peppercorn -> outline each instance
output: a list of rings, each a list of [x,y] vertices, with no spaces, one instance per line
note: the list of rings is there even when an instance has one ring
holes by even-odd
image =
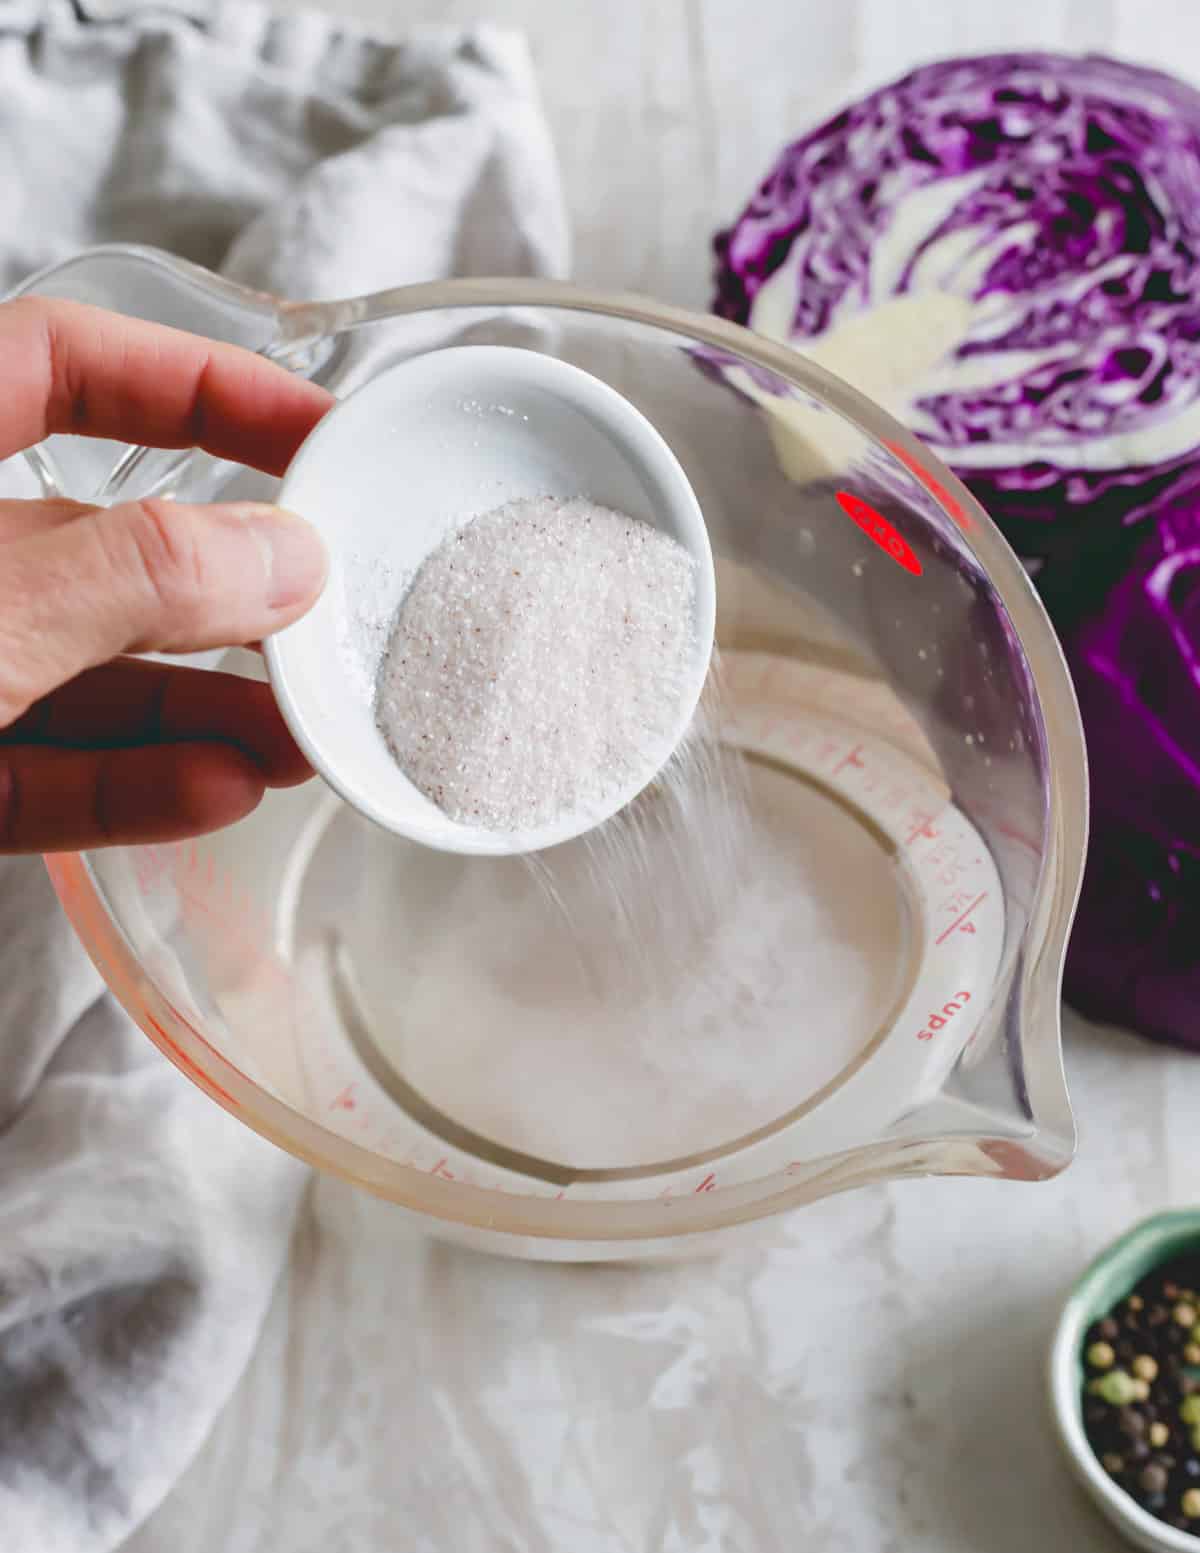
[[[1153,1382],[1157,1378],[1159,1371],[1158,1365],[1153,1357],[1143,1354],[1134,1359],[1132,1366],[1132,1372],[1135,1377],[1148,1383]]]
[[[1106,1472],[1111,1476],[1116,1476],[1124,1471],[1124,1462],[1122,1457],[1115,1453],[1105,1453],[1101,1458],[1101,1464]]]
[[[1144,1301],[1141,1296],[1135,1293],[1129,1296],[1126,1302],[1126,1307],[1129,1311],[1136,1312],[1140,1312],[1144,1307]]]
[[[1189,1365],[1200,1366],[1200,1342],[1195,1341],[1195,1334],[1193,1334],[1193,1340],[1187,1344],[1183,1351],[1183,1361]]]
[[[1140,1437],[1146,1430],[1146,1421],[1142,1413],[1136,1408],[1129,1406],[1122,1406],[1117,1415],[1117,1426],[1120,1432],[1132,1438]]]
[[[1115,1406],[1124,1406],[1136,1399],[1138,1384],[1127,1372],[1117,1369],[1108,1372],[1093,1384],[1093,1390],[1106,1401]]]
[[[1197,1309],[1192,1305],[1182,1303],[1175,1306],[1172,1315],[1175,1322],[1180,1326],[1189,1330],[1197,1324]]]
[[[1156,1449],[1160,1449],[1168,1443],[1170,1435],[1169,1427],[1163,1422],[1156,1422],[1151,1424],[1148,1433],[1149,1444]]]
[[[1193,1425],[1200,1424],[1200,1396],[1188,1395],[1181,1403],[1179,1407],[1179,1416],[1186,1424]]]
[[[1151,1389],[1148,1381],[1141,1378],[1133,1378],[1131,1382],[1131,1395],[1136,1402],[1144,1402],[1149,1398]]]
[[[1119,1323],[1110,1316],[1104,1318],[1096,1324],[1094,1340],[1106,1341],[1111,1343],[1117,1339],[1120,1333]]]
[[[1190,1519],[1200,1519],[1200,1489],[1188,1489],[1182,1497],[1180,1507],[1183,1514]]]
[[[1109,1343],[1102,1341],[1097,1341],[1088,1348],[1086,1358],[1089,1365],[1096,1369],[1102,1370],[1111,1368],[1115,1361],[1115,1352]]]
[[[1141,1487],[1147,1494],[1155,1495],[1164,1493],[1168,1485],[1169,1475],[1166,1469],[1161,1465],[1155,1462],[1151,1462],[1142,1469],[1138,1480]]]

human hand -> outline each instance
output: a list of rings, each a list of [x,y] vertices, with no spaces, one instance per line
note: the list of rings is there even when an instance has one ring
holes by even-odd
[[[309,525],[266,504],[244,503],[202,506],[152,499],[104,509],[66,501],[0,500],[0,852],[47,851],[175,839],[224,826],[252,811],[268,787],[295,785],[310,774],[265,685],[235,676],[121,657],[143,651],[186,652],[255,642],[300,617],[318,597],[326,574],[325,551]],[[247,351],[89,307],[31,297],[0,305],[0,459],[61,431],[165,448],[198,447],[277,475],[333,401],[328,393]]]

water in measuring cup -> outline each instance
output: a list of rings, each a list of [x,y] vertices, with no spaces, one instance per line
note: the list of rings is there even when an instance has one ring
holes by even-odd
[[[289,947],[317,1019],[338,1028],[376,1094],[470,1154],[502,1160],[511,1156],[577,1171],[635,1170],[710,1153],[768,1127],[833,1085],[884,1032],[909,981],[919,933],[903,866],[884,836],[835,793],[785,763],[722,739],[711,729],[692,739],[658,784],[613,821],[586,837],[530,858],[479,858],[440,853],[379,834],[349,810],[336,808],[303,865]],[[325,1082],[335,1098],[347,1073],[325,1054]]]
[[[122,924],[152,978],[221,1054],[292,1108],[365,1149],[413,1168],[512,1192],[630,1198],[715,1190],[878,1139],[941,1090],[988,1014],[1004,939],[1004,891],[987,845],[945,786],[935,754],[885,684],[846,671],[761,651],[726,652],[719,733],[690,747],[687,762],[606,830],[527,860],[457,856],[430,851],[374,828],[318,784],[272,795],[248,820],[199,843],[96,854],[90,861],[102,889],[125,902]]]

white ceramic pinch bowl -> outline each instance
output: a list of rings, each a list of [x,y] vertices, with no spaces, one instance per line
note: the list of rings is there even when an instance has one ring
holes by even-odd
[[[654,778],[688,729],[708,673],[715,623],[715,580],[710,545],[701,510],[681,465],[661,436],[639,411],[606,383],[555,357],[516,347],[466,346],[433,351],[383,371],[334,408],[306,440],[285,476],[278,500],[313,523],[331,551],[331,575],[323,597],[304,618],[264,643],[267,668],[282,715],[315,769],[349,804],[391,831],[444,851],[497,855],[534,851],[568,840],[612,817]],[[454,821],[406,778],[376,724],[375,681],[392,620],[408,585],[426,556],[466,521],[509,501],[547,496],[565,500],[580,496],[650,524],[678,540],[696,562],[693,652],[675,726],[641,771],[600,810],[567,813],[533,830],[512,833]]]

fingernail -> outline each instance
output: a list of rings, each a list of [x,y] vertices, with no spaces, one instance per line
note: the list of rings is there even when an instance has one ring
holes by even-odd
[[[244,520],[262,552],[267,571],[267,602],[270,609],[284,609],[315,601],[323,586],[328,572],[328,555],[320,536],[307,522],[289,511],[267,505],[246,507]]]

